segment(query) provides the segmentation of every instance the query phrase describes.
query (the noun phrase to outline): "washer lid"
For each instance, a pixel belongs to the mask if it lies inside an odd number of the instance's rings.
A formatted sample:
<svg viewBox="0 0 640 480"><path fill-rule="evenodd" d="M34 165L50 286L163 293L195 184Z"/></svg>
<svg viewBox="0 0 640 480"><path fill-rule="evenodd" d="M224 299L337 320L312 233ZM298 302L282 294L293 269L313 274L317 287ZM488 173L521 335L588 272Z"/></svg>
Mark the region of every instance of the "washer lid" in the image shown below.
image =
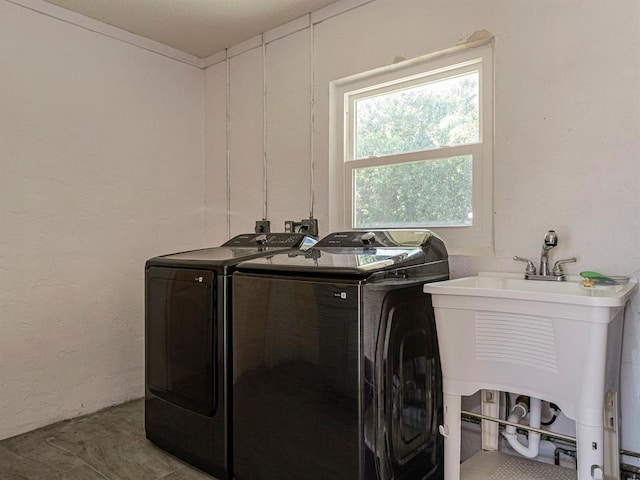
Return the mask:
<svg viewBox="0 0 640 480"><path fill-rule="evenodd" d="M255 270L277 272L290 272L309 273L313 275L331 274L335 275L368 276L372 273L378 271L395 269L412 265L419 265L424 264L424 253L419 249L379 249L355 252L351 250L323 249L312 248L306 252L275 253L271 255L241 262L238 266L239 271L250 271Z"/></svg>
<svg viewBox="0 0 640 480"><path fill-rule="evenodd" d="M310 276L351 276L365 278L375 273L404 270L405 274L409 267L420 267L419 271L414 268L416 274L424 275L449 273L447 252L443 242L438 236L427 230L402 230L400 231L376 231L366 232L358 231L338 232L328 235L306 252L298 252L280 253L242 262L238 266L238 271L270 272L295 273Z"/></svg>
<svg viewBox="0 0 640 480"><path fill-rule="evenodd" d="M147 265L200 266L234 265L241 261L293 249L306 249L315 244L316 240L303 234L279 233L270 233L268 234L244 234L238 235L229 240L219 247L206 248L164 255L152 258L147 261Z"/></svg>

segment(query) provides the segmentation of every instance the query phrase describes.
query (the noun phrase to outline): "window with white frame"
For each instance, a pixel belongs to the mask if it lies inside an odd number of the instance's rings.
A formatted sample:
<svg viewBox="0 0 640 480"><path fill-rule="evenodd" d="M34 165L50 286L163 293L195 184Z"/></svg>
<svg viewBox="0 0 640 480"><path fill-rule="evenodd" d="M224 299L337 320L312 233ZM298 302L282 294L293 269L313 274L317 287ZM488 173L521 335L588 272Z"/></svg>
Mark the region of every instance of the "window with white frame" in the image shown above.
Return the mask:
<svg viewBox="0 0 640 480"><path fill-rule="evenodd" d="M332 90L337 136L332 183L334 201L342 200L342 208L335 204L333 210L346 228L361 229L426 227L440 234L454 251L467 252L491 251L493 247L492 165L493 83L492 46L485 46L453 54L428 57L333 83Z"/></svg>

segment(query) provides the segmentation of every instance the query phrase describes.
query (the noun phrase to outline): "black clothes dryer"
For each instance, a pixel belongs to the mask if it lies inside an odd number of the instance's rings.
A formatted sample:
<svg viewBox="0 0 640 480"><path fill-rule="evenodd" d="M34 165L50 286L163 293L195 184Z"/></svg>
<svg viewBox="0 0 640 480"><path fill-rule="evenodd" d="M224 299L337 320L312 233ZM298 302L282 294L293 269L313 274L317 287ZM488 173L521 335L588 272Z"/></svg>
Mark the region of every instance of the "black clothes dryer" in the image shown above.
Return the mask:
<svg viewBox="0 0 640 480"><path fill-rule="evenodd" d="M237 480L435 480L443 477L443 443L437 429L442 420L442 384L434 315L430 297L422 292L423 283L448 279L449 275L448 255L443 241L430 231L398 230L367 232L341 232L328 235L305 253L281 253L241 263L234 275L232 343L233 347L233 440L234 472Z"/></svg>
<svg viewBox="0 0 640 480"><path fill-rule="evenodd" d="M219 247L191 251L151 258L146 262L145 355L146 364L145 425L147 438L165 450L222 480L231 478L230 406L228 334L231 311L232 272L238 262L283 251L309 247L316 241L301 234L270 233L238 235Z"/></svg>

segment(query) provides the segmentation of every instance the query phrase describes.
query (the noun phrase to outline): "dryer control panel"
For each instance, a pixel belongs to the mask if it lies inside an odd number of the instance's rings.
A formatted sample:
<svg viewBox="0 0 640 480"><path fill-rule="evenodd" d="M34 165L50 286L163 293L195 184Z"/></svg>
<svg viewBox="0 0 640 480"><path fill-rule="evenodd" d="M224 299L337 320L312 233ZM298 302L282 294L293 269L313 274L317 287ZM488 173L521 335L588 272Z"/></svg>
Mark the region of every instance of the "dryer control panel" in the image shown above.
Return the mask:
<svg viewBox="0 0 640 480"><path fill-rule="evenodd" d="M222 245L224 247L285 247L295 248L308 243L314 244L315 240L303 234L291 233L261 233L259 234L251 233L249 234L241 234L234 237L229 240Z"/></svg>

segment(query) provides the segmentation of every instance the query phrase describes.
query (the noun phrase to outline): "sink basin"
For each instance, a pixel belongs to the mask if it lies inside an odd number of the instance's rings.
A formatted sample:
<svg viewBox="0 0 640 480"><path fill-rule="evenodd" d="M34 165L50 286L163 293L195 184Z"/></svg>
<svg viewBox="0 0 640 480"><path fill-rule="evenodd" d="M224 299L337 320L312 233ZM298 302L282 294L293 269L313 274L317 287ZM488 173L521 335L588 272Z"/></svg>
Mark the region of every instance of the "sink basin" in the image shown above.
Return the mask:
<svg viewBox="0 0 640 480"><path fill-rule="evenodd" d="M582 286L582 277L569 277L567 281L541 281L525 280L522 275L506 273L493 273L481 272L477 276L469 277L431 284L426 286L424 290L433 293L455 295L467 295L481 297L506 298L578 305L605 307L612 307L623 306L634 292L637 287L637 281L631 280L619 285L598 285L591 287Z"/></svg>
<svg viewBox="0 0 640 480"><path fill-rule="evenodd" d="M619 372L624 306L638 287L635 279L620 285L584 287L577 276L564 282L524 280L521 275L504 273L481 273L476 276L425 284L423 291L432 295L443 370L444 384L464 395L470 395L488 383L497 390L518 392L553 401L561 406L568 417L574 418L580 405L585 406L597 395L596 406L601 400L602 388L607 387L617 391ZM591 380L602 379L602 383L594 387Z"/></svg>
<svg viewBox="0 0 640 480"><path fill-rule="evenodd" d="M482 389L505 391L527 395L556 403L568 418L575 420L578 457L578 480L591 479L591 472L605 467L614 476L616 460L604 462L604 397L612 398L611 405L616 404L619 387L620 356L625 305L637 288L637 281L631 280L619 285L584 287L579 277L570 277L566 282L525 280L521 274L482 273L477 276L426 284L423 291L431 295L435 313L442 368L445 412L442 431L445 436L445 480L459 479L459 470L460 398ZM608 434L609 451L617 452L617 429L613 428ZM617 425L617 414L609 412L606 425ZM617 407L609 407L614 413Z"/></svg>

